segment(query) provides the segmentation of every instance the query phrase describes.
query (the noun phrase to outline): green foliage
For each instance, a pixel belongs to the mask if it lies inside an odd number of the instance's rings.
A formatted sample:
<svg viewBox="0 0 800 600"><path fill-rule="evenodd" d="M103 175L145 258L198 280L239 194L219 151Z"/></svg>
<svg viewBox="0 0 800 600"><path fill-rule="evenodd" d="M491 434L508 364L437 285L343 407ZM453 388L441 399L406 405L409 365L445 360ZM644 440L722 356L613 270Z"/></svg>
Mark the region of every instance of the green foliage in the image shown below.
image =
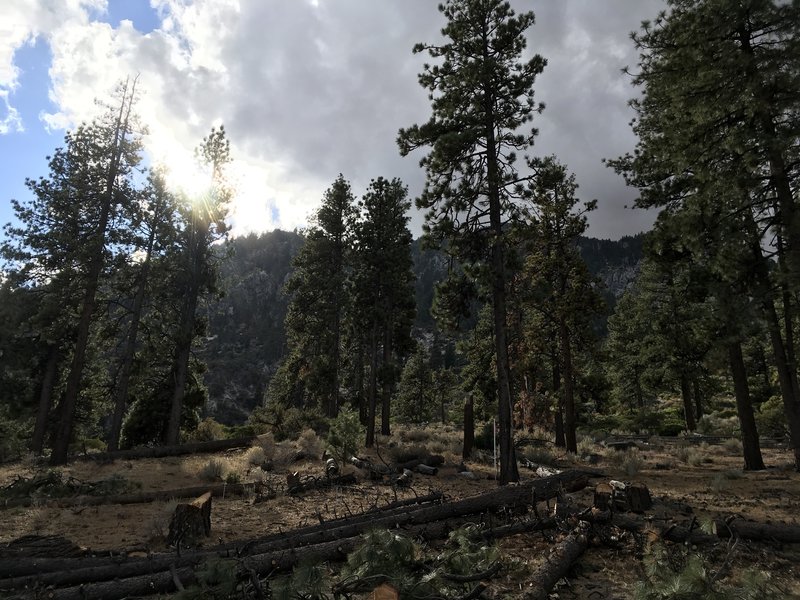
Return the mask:
<svg viewBox="0 0 800 600"><path fill-rule="evenodd" d="M756 414L756 421L759 433L765 436L781 439L785 437L787 433L787 424L782 399L779 397L772 397L760 405L758 412Z"/></svg>
<svg viewBox="0 0 800 600"><path fill-rule="evenodd" d="M482 572L487 570L499 560L499 553L495 547L476 541L482 538L474 535L478 530L477 526L472 525L460 528L450 533L447 544L437 558L438 566L448 574L463 575L471 575L477 572Z"/></svg>
<svg viewBox="0 0 800 600"><path fill-rule="evenodd" d="M363 427L359 419L358 412L346 406L341 408L337 417L331 420L326 440L328 447L335 458L342 464L348 462L350 458L356 454L359 447L360 440L363 434Z"/></svg>
<svg viewBox="0 0 800 600"><path fill-rule="evenodd" d="M449 0L438 6L447 22L442 31L443 41L432 44L416 44L414 53L425 52L434 60L424 65L418 83L430 93L432 115L427 122L399 130L398 143L402 156L422 147L430 150L419 162L426 172L425 188L416 203L418 208L426 211L424 228L427 237L432 243L446 244L447 252L460 262L466 273L477 281L476 289L491 302L495 317L491 322L496 343L495 366L498 382L498 415L502 448L500 478L505 483L519 478L513 455L511 406L513 385L506 340L506 294L514 271L511 254L513 224L521 215L520 199L528 195L524 182L534 176L521 177L515 163L518 155L531 149L536 132L528 123L545 107L534 102L534 82L547 63L540 55L526 53L528 31L534 22L533 12L515 13L508 2L500 0L477 1Z"/></svg>
<svg viewBox="0 0 800 600"><path fill-rule="evenodd" d="M27 451L27 445L30 435L30 425L19 419L12 418L9 410L7 406L0 406L0 463L18 459Z"/></svg>
<svg viewBox="0 0 800 600"><path fill-rule="evenodd" d="M233 560L219 559L213 559L203 563L196 571L197 583L174 595L176 600L227 600L236 596L239 585L238 575L239 571L237 562Z"/></svg>
<svg viewBox="0 0 800 600"><path fill-rule="evenodd" d="M270 585L271 596L272 600L325 600L330 597L327 593L330 587L328 570L324 564L313 563L305 561L297 565L293 570L290 576L278 578Z"/></svg>
<svg viewBox="0 0 800 600"><path fill-rule="evenodd" d="M312 225L305 233L305 243L292 261L293 269L284 289L290 298L285 321L288 352L279 370L270 385L268 399L270 404L320 410L329 416L335 415L339 405L340 384L343 373L344 324L349 301L347 275L351 265L354 207L355 199L348 183L341 174L325 193Z"/></svg>
<svg viewBox="0 0 800 600"><path fill-rule="evenodd" d="M225 426L219 423L213 417L207 417L200 422L196 429L190 432L187 437L187 441L192 442L205 442L226 439L227 433Z"/></svg>
<svg viewBox="0 0 800 600"><path fill-rule="evenodd" d="M739 581L724 585L719 581L720 573L714 570L701 555L693 552L680 545L668 546L654 545L644 557L646 580L637 583L635 589L635 600L777 600L784 597L770 582L768 574L749 569L740 574Z"/></svg>
<svg viewBox="0 0 800 600"><path fill-rule="evenodd" d="M416 350L406 362L400 380L395 400L394 416L397 420L404 423L421 423L431 421L436 407L433 403L434 399L433 376L430 366L430 354L422 345L418 345Z"/></svg>

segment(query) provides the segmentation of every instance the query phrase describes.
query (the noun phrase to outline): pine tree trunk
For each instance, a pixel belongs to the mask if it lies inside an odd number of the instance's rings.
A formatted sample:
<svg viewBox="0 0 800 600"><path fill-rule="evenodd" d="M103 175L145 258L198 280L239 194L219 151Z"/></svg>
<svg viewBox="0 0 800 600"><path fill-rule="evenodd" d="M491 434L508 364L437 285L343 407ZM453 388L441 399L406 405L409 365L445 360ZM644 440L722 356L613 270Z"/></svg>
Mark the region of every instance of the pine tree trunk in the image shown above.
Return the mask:
<svg viewBox="0 0 800 600"><path fill-rule="evenodd" d="M745 365L742 354L741 343L736 339L728 344L728 353L731 372L734 383L737 411L741 429L743 449L746 470L764 470L764 466L759 443L759 438L756 426L749 390Z"/></svg>
<svg viewBox="0 0 800 600"><path fill-rule="evenodd" d="M390 435L390 406L392 387L392 383L389 370L392 359L391 320L384 325L383 356L382 363L384 371L384 377L381 386L381 399L382 403L381 426L381 434L386 436Z"/></svg>
<svg viewBox="0 0 800 600"><path fill-rule="evenodd" d="M695 408L698 421L702 418L704 414L703 409L702 402L702 398L699 381L697 377L692 379L692 386Z"/></svg>
<svg viewBox="0 0 800 600"><path fill-rule="evenodd" d="M189 370L189 364L196 316L197 300L197 292L192 292L189 296L184 306L176 342L175 356L172 373L173 377L173 394L170 408L166 434L164 442L168 445L175 445L179 443L182 412Z"/></svg>
<svg viewBox="0 0 800 600"><path fill-rule="evenodd" d="M138 337L138 330L141 318L148 281L152 254L155 238L155 227L151 227L145 257L141 267L140 278L132 309L131 320L122 359L119 379L116 386L113 404L114 408L107 447L110 452L118 450L123 418L126 410L130 377L132 371Z"/></svg>
<svg viewBox="0 0 800 600"><path fill-rule="evenodd" d="M207 250L206 246L210 224L203 216L199 221L191 224L192 230L189 242L190 255L190 278L185 293L177 336L172 374L173 379L173 396L171 402L165 440L168 445L179 444L183 405L189 372L189 364L191 356L191 349L194 338L198 304Z"/></svg>
<svg viewBox="0 0 800 600"><path fill-rule="evenodd" d="M366 437L365 445L368 449L374 446L376 417L377 393L378 341L377 343L378 331L377 322L373 322L372 329L372 337L370 347L370 378L368 394Z"/></svg>
<svg viewBox="0 0 800 600"><path fill-rule="evenodd" d="M31 450L38 455L42 454L44 447L44 442L52 404L52 398L58 373L58 369L60 362L60 349L56 346L51 346L48 353L48 357L42 379L39 396L39 400L37 414L31 445Z"/></svg>
<svg viewBox="0 0 800 600"><path fill-rule="evenodd" d="M793 447L795 462L795 469L800 472L800 407L794 387L790 366L787 361L777 313L771 299L764 299L763 304L767 325L773 350L773 358L777 373L784 406L784 411L789 429L791 446Z"/></svg>
<svg viewBox="0 0 800 600"><path fill-rule="evenodd" d="M559 324L559 328L561 344L561 352L563 379L564 403L564 410L565 414L564 425L566 448L568 452L577 453L576 426L576 410L574 400L573 377L573 369L571 352L569 331L565 319L561 317Z"/></svg>
<svg viewBox="0 0 800 600"><path fill-rule="evenodd" d="M463 444L462 457L465 461L471 456L474 445L474 407L473 396L470 392L465 400L464 409L463 432Z"/></svg>
<svg viewBox="0 0 800 600"><path fill-rule="evenodd" d="M555 443L556 447L562 448L566 447L566 441L564 427L562 404L561 377L558 357L555 351L552 356L552 370L553 394L556 400L554 421L555 429Z"/></svg>
<svg viewBox="0 0 800 600"><path fill-rule="evenodd" d="M680 378L680 384L687 429L689 431L694 431L696 428L696 423L694 415L694 411L691 394L689 379L685 373L681 373Z"/></svg>

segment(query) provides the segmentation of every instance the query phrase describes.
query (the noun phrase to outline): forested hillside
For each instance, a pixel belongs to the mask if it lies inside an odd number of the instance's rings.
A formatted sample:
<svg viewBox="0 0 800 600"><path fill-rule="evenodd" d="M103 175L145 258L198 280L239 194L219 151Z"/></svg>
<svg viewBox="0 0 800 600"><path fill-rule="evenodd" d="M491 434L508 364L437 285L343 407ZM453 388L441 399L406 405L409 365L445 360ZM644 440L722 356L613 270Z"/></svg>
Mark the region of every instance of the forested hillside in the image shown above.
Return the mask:
<svg viewBox="0 0 800 600"><path fill-rule="evenodd" d="M301 233L277 231L233 239L219 251L227 256L222 266L222 286L225 291L223 296L208 305L209 333L203 354L208 366L204 378L209 397L206 414L225 424L243 423L263 400L269 381L287 351L284 324L289 298L284 287L292 268L291 262L304 243ZM616 241L582 237L576 243L592 275L597 277L610 308L614 302L635 279L642 259L643 233ZM431 311L436 284L446 279L449 263L447 256L439 250L424 249L421 238L412 243L415 300L416 304L415 335L418 339L430 341L443 335L437 328Z"/></svg>

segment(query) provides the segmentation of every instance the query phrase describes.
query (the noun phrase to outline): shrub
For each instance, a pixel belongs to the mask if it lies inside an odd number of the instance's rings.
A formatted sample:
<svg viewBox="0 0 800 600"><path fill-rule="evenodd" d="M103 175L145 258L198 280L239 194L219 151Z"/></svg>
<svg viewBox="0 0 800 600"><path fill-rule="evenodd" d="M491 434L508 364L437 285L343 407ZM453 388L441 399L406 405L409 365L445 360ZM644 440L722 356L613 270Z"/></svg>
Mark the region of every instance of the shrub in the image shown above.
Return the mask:
<svg viewBox="0 0 800 600"><path fill-rule="evenodd" d="M580 457L584 457L589 455L595 453L596 449L596 443L589 437L582 437L577 444L577 455Z"/></svg>
<svg viewBox="0 0 800 600"><path fill-rule="evenodd" d="M308 428L303 430L298 439L297 442L299 449L309 456L314 456L318 457L322 455L323 444L322 440L318 437L316 433L313 429Z"/></svg>
<svg viewBox="0 0 800 600"><path fill-rule="evenodd" d="M784 438L787 434L787 425L782 399L776 396L762 403L758 411L755 416L758 430L762 435L777 438Z"/></svg>
<svg viewBox="0 0 800 600"><path fill-rule="evenodd" d="M248 449L244 457L247 463L250 465L258 466L263 464L266 460L266 454L264 449L260 446L255 446Z"/></svg>
<svg viewBox="0 0 800 600"><path fill-rule="evenodd" d="M623 469L627 476L632 477L638 474L643 467L645 463L639 452L638 448L628 448L622 455L621 468Z"/></svg>
<svg viewBox="0 0 800 600"><path fill-rule="evenodd" d="M484 423L480 428L475 427L477 429L474 441L475 448L491 452L493 452L494 446L494 435L493 422L489 421Z"/></svg>
<svg viewBox="0 0 800 600"><path fill-rule="evenodd" d="M264 460L272 460L275 456L276 448L276 444L275 439L272 433L268 432L260 435L258 443L260 448L264 451Z"/></svg>
<svg viewBox="0 0 800 600"><path fill-rule="evenodd" d="M202 442L220 440L227 438L227 434L225 426L217 422L211 417L206 417L197 427L194 431L190 432L189 437L190 442Z"/></svg>
<svg viewBox="0 0 800 600"><path fill-rule="evenodd" d="M675 457L681 462L696 467L703 464L703 454L698 448L680 447L675 450Z"/></svg>
<svg viewBox="0 0 800 600"><path fill-rule="evenodd" d="M363 433L363 428L359 419L358 413L351 408L347 407L343 407L336 418L331 420L329 429L326 441L331 454L342 464L348 461L358 450L360 443L359 441Z"/></svg>
<svg viewBox="0 0 800 600"><path fill-rule="evenodd" d="M229 466L226 461L212 457L200 470L198 476L205 481L223 481L229 470Z"/></svg>
<svg viewBox="0 0 800 600"><path fill-rule="evenodd" d="M741 455L743 452L743 447L742 443L739 439L735 438L731 438L726 440L722 443L722 447L728 454L733 455Z"/></svg>
<svg viewBox="0 0 800 600"><path fill-rule="evenodd" d="M400 434L401 440L405 442L424 443L428 441L432 437L431 432L423 428L413 428L404 430Z"/></svg>
<svg viewBox="0 0 800 600"><path fill-rule="evenodd" d="M422 459L426 457L430 454L429 450L424 446L420 444L398 446L391 449L391 459L396 463L404 463L413 460Z"/></svg>
<svg viewBox="0 0 800 600"><path fill-rule="evenodd" d="M228 484L237 484L241 482L241 476L239 472L234 470L230 470L225 477L225 482Z"/></svg>
<svg viewBox="0 0 800 600"><path fill-rule="evenodd" d="M530 447L524 451L523 457L532 463L544 466L557 466L558 461L551 451L546 448L540 447Z"/></svg>
<svg viewBox="0 0 800 600"><path fill-rule="evenodd" d="M30 433L27 427L17 420L12 419L6 407L0 407L0 462L18 459L26 452L27 439Z"/></svg>

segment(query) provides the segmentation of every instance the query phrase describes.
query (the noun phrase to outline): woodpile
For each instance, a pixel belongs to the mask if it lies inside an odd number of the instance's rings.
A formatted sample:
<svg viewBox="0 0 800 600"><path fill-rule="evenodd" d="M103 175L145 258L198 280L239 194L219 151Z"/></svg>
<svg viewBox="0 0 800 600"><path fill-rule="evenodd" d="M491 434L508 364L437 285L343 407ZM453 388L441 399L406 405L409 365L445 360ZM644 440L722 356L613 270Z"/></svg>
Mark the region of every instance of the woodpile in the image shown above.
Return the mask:
<svg viewBox="0 0 800 600"><path fill-rule="evenodd" d="M6 596L16 593L18 597L29 597L33 590L46 590L46 597L56 599L112 599L175 592L178 582L185 587L195 581L194 569L211 558L235 556L243 568L261 577L290 570L302 559L320 562L343 559L355 548L366 531L378 527L399 529L411 535L444 536L461 525L464 517L502 512L554 498L565 489L578 490L588 483L586 474L569 471L550 478L535 480L516 486L508 486L455 502L442 503L440 495L432 495L431 500L417 505L403 504L239 543L189 552L156 554L146 558L137 558L120 556L52 559L20 556L0 560L0 588Z"/></svg>
<svg viewBox="0 0 800 600"><path fill-rule="evenodd" d="M301 560L318 563L342 561L360 545L363 534L375 528L391 529L422 540L443 539L467 523L481 521L485 526L469 535L485 541L535 531L546 532L553 544L550 551L531 573L524 598L546 599L555 585L589 547L617 547L618 539L656 537L673 543L712 544L729 537L800 544L800 527L748 522L736 517L716 518L713 531L698 526L696 518L682 522L647 514L654 502L646 485L604 480L594 486L591 506L581 506L568 494L584 489L596 472L570 470L504 487L448 503L440 492L404 499L359 513L300 528L233 543L202 547L212 532L212 502L216 488L209 488L191 501L176 506L167 540L176 550L137 558L121 555L87 556L64 538L20 539L0 549L0 596L22 598L34 596L65 600L114 599L172 593L197 582L196 572L210 560L235 559L236 577L256 582L293 569ZM287 492L294 495L308 490L356 484L354 473L343 473L326 461L318 478L290 473L287 479ZM423 459L409 468L387 467L383 479L397 487L412 485L415 473L434 476L436 468ZM503 569L499 563L489 572L455 576L470 584L477 599L486 588L486 582ZM354 458L353 464L367 473L384 471L373 464ZM390 593L391 586L376 583L375 594Z"/></svg>

